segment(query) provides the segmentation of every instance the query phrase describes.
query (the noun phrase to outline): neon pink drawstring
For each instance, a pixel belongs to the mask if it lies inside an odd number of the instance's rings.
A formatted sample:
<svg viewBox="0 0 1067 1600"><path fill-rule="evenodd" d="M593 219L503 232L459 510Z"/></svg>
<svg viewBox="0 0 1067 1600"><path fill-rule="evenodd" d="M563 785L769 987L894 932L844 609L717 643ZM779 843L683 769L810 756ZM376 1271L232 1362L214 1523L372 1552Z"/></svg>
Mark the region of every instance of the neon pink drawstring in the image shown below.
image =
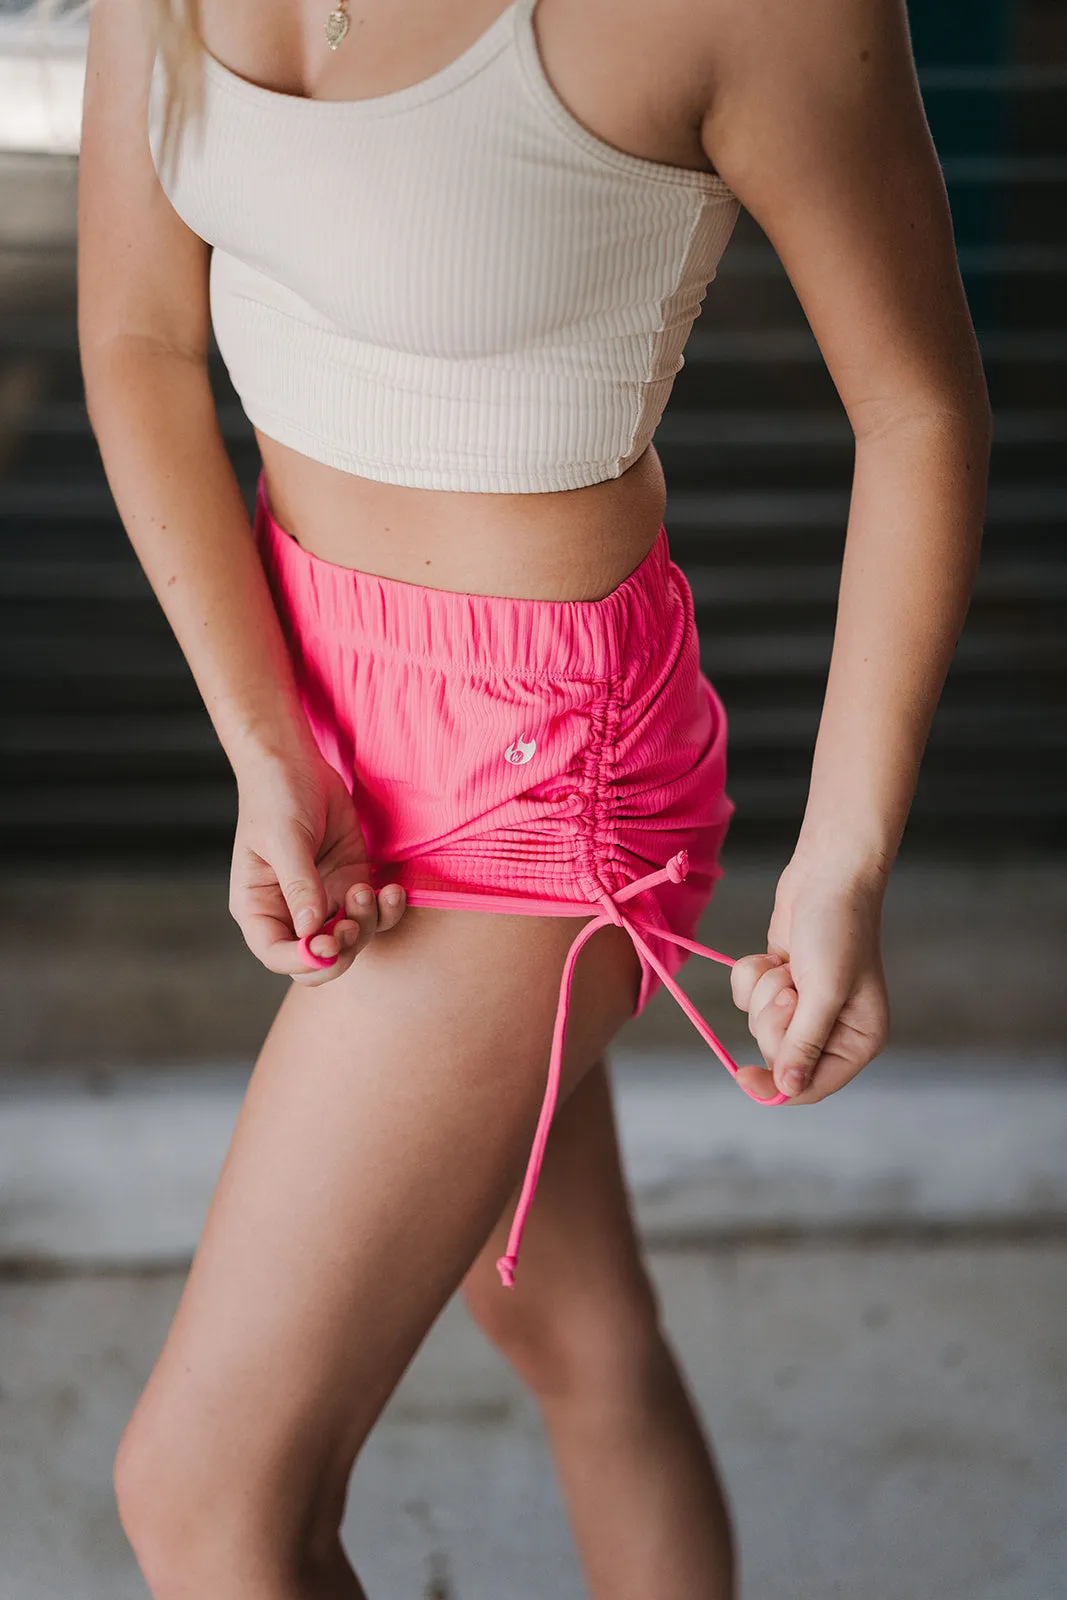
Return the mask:
<svg viewBox="0 0 1067 1600"><path fill-rule="evenodd" d="M563 968L546 1089L520 1196L504 1254L495 1262L504 1287L513 1287L519 1245L534 1196L558 1096L566 1024L574 966L581 947L599 927L613 923L626 929L637 949L650 964L709 1046L736 1081L739 1067L637 929L666 940L731 968L736 963L731 957L647 923L644 919L630 918L619 909L619 904L640 892L668 881L679 883L688 875L688 854L683 850L670 859L666 866L628 884L611 896L606 891L596 897L603 907L602 914L583 926L572 944ZM744 1092L760 1106L779 1106L790 1098L782 1093L766 1100L740 1085Z"/></svg>
<svg viewBox="0 0 1067 1600"><path fill-rule="evenodd" d="M546 1087L524 1179L505 1252L495 1263L504 1287L513 1287L519 1246L536 1189L558 1096L573 971L580 949L598 928L612 924L625 928L639 953L644 957L724 1067L737 1081L739 1066L641 934L663 939L725 966L734 967L736 959L622 912L619 903L667 881L682 882L689 872L688 854L683 849L668 861L666 866L630 883L611 895L606 890L594 897L602 910L580 929L569 950L562 973ZM323 958L310 950L310 941L316 934L299 940L301 954L309 964L321 970L333 965L337 957ZM772 1107L785 1104L790 1097L781 1093L763 1099L741 1084L742 1091L759 1106ZM408 904L432 903L434 896L414 890L408 894ZM438 901L476 899L487 909L492 909L492 897L436 897ZM331 933L344 914L343 909L333 914L319 932Z"/></svg>
<svg viewBox="0 0 1067 1600"><path fill-rule="evenodd" d="M337 956L323 957L310 950L310 941L322 934L332 934L335 927L345 916L344 907L332 914L322 928L313 933L302 938L299 942L300 953L306 962L319 969L327 969L336 963Z"/></svg>

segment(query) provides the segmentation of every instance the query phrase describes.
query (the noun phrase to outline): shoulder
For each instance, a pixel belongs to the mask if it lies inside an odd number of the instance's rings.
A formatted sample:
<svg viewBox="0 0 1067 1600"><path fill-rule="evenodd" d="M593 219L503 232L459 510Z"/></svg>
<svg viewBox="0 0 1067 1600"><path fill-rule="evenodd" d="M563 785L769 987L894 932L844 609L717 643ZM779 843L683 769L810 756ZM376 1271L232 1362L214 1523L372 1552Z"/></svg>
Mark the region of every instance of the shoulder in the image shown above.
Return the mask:
<svg viewBox="0 0 1067 1600"><path fill-rule="evenodd" d="M913 157L928 162L930 148L912 52L906 0L701 0L691 8L694 53L704 70L703 143L747 205L745 189L789 182L802 172L860 170L890 146L910 146Z"/></svg>
<svg viewBox="0 0 1067 1600"><path fill-rule="evenodd" d="M679 152L698 142L738 195L750 175L766 174L772 154L778 171L792 162L811 162L821 144L829 154L842 136L853 136L859 124L881 137L921 120L905 0L658 0L654 8L645 0L536 0L537 25L550 70L564 88L623 131L646 137L649 130Z"/></svg>
<svg viewBox="0 0 1067 1600"><path fill-rule="evenodd" d="M102 81L109 91L132 92L145 96L159 40L152 10L140 0L93 0L89 13L89 38L86 81L86 91L94 91Z"/></svg>
<svg viewBox="0 0 1067 1600"><path fill-rule="evenodd" d="M690 48L706 69L710 81L775 80L784 85L798 84L813 72L818 79L869 69L903 46L911 54L906 0L775 0L701 0L678 9L687 20Z"/></svg>

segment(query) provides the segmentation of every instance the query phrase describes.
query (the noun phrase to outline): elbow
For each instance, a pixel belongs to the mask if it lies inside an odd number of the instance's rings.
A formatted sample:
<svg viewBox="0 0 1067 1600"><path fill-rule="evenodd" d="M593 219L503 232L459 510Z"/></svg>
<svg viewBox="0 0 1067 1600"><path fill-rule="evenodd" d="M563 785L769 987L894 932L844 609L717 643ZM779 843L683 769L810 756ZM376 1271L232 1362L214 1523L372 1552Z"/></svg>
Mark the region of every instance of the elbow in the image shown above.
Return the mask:
<svg viewBox="0 0 1067 1600"><path fill-rule="evenodd" d="M903 435L940 434L966 439L969 449L988 458L993 440L994 416L984 378L980 385L970 385L953 394L917 397L911 402L887 407L867 408L861 420L853 419L853 433L857 445L869 444L879 439Z"/></svg>
<svg viewBox="0 0 1067 1600"><path fill-rule="evenodd" d="M848 404L849 416L857 444L885 435L935 433L965 436L974 450L989 449L993 440L994 416L984 365L976 343L956 358L925 369L913 367L910 378L881 386Z"/></svg>
<svg viewBox="0 0 1067 1600"><path fill-rule="evenodd" d="M994 428L994 414L984 371L980 366L976 378L962 390L954 409L955 413L977 443L984 444L988 451L992 444Z"/></svg>
<svg viewBox="0 0 1067 1600"><path fill-rule="evenodd" d="M121 411L123 399L135 385L130 382L134 376L128 365L114 359L116 352L103 345L96 345L90 348L82 345L80 353L83 392L88 419L93 433L99 442L107 430L108 419Z"/></svg>
<svg viewBox="0 0 1067 1600"><path fill-rule="evenodd" d="M160 385L172 381L175 373L197 372L208 383L207 350L182 349L159 337L126 331L93 335L79 328L79 352L84 396L90 424L97 435L108 416L142 402L147 389L158 394Z"/></svg>

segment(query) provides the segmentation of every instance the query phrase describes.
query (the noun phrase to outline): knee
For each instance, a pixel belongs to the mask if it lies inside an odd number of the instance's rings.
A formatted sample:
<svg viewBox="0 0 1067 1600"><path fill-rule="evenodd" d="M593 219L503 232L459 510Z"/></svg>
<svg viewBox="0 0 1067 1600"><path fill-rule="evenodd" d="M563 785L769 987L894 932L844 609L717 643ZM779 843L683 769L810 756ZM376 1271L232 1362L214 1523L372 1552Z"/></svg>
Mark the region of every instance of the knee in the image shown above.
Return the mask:
<svg viewBox="0 0 1067 1600"><path fill-rule="evenodd" d="M205 1535L204 1518L196 1504L196 1478L179 1466L177 1454L168 1451L153 1427L134 1414L120 1441L113 1464L113 1486L120 1523L135 1554L154 1600L166 1600L181 1593L181 1584L192 1584L198 1545Z"/></svg>
<svg viewBox="0 0 1067 1600"><path fill-rule="evenodd" d="M210 1428L198 1429L192 1417L151 1418L134 1413L121 1439L113 1463L113 1485L119 1519L154 1600L191 1600L209 1593L218 1600L259 1591L275 1593L280 1576L288 1572L306 1582L309 1572L334 1561L338 1524L319 1526L315 1514L299 1517L299 1493L282 1494L283 1485L271 1482L266 1465L248 1460L237 1462Z"/></svg>
<svg viewBox="0 0 1067 1600"><path fill-rule="evenodd" d="M202 1582L206 1591L226 1593L239 1555L240 1537L225 1486L216 1482L210 1441L197 1441L187 1418L168 1425L135 1414L123 1434L114 1460L113 1483L119 1519L154 1600L186 1600Z"/></svg>
<svg viewBox="0 0 1067 1600"><path fill-rule="evenodd" d="M570 1400L615 1406L643 1393L656 1379L665 1349L656 1294L643 1269L626 1280L601 1284L575 1284L564 1290L549 1285L504 1291L495 1276L470 1275L464 1285L464 1298L473 1319L541 1401Z"/></svg>

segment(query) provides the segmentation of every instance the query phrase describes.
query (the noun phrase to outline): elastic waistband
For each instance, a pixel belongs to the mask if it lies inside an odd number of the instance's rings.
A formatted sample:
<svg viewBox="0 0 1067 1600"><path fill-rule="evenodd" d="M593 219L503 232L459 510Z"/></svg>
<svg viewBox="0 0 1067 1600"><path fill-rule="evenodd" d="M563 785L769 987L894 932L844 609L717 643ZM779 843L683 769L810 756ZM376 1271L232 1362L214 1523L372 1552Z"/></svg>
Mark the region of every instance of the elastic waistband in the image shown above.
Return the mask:
<svg viewBox="0 0 1067 1600"><path fill-rule="evenodd" d="M313 617L319 627L403 657L465 668L491 677L502 672L518 677L600 681L627 676L636 657L646 654L641 644L669 637L684 604L682 575L670 557L665 526L661 524L654 543L639 565L608 595L597 601L558 601L458 593L381 577L331 563L304 550L275 520L269 509L262 472L257 485L255 531L264 559L280 581L285 596L303 618Z"/></svg>

